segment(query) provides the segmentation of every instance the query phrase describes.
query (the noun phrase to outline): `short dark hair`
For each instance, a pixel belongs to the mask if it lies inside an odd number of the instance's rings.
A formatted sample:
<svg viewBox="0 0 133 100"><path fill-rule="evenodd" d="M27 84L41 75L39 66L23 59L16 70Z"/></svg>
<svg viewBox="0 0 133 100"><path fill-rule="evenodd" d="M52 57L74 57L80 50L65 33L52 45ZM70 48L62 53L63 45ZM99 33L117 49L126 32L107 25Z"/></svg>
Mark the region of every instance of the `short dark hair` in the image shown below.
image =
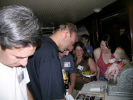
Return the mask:
<svg viewBox="0 0 133 100"><path fill-rule="evenodd" d="M33 13L29 8L22 6L13 5L11 6L7 6L3 7L0 11L0 43L1 47L3 50L8 49L12 49L13 47L18 48L20 48L32 45L32 46L36 46L36 47L40 46L41 42L41 30L40 25L37 18L35 17Z"/></svg>
<svg viewBox="0 0 133 100"><path fill-rule="evenodd" d="M111 53L114 53L116 49L116 44L115 44L113 39L112 38L110 34L104 34L101 39L101 41L105 41L107 48L111 49Z"/></svg>
<svg viewBox="0 0 133 100"><path fill-rule="evenodd" d="M88 43L90 39L89 35L85 34L84 34L80 36L82 37L80 38L83 38L88 39Z"/></svg>

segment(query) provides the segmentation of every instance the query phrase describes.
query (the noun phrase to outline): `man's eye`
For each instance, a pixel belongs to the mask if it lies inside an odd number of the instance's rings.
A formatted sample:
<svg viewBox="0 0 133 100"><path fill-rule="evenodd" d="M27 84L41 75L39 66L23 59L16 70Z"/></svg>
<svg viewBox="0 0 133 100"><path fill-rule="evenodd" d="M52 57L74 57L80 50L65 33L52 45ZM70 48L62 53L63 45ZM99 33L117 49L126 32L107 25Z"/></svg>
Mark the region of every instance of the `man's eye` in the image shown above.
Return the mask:
<svg viewBox="0 0 133 100"><path fill-rule="evenodd" d="M18 59L24 59L24 57L15 57Z"/></svg>
<svg viewBox="0 0 133 100"><path fill-rule="evenodd" d="M74 44L71 44L71 46L74 46Z"/></svg>

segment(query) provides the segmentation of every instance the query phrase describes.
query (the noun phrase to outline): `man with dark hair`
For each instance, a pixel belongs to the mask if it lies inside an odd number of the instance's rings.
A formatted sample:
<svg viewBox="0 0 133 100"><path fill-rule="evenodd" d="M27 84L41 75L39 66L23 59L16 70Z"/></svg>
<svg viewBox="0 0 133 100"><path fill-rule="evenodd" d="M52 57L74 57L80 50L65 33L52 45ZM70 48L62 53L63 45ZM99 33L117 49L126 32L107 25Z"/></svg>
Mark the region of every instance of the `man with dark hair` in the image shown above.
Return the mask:
<svg viewBox="0 0 133 100"><path fill-rule="evenodd" d="M70 46L73 45L76 40L77 36L77 30L76 26L70 23L63 23L65 24L61 24L57 30L55 30L55 33L48 37L44 37L42 45L29 60L27 67L29 74L31 80L28 86L31 91L33 95L35 100L51 100L60 99L64 99L64 91L65 93L64 86L62 72L62 70L60 62L58 53L59 51L63 52L64 50L69 49Z"/></svg>
<svg viewBox="0 0 133 100"><path fill-rule="evenodd" d="M85 46L89 55L92 56L93 52L93 48L90 44L90 42L89 44L90 39L89 35L85 34L84 33L81 37L81 41Z"/></svg>
<svg viewBox="0 0 133 100"><path fill-rule="evenodd" d="M41 40L40 27L37 19L34 15L32 11L28 8L22 6L18 6L14 5L15 6L9 6L3 7L0 11L0 100L27 100L32 98L32 97L29 91L27 91L28 89L26 85L30 81L29 78L26 67L25 67L27 64L28 57L32 55L37 47L41 44ZM27 95L28 93L28 97Z"/></svg>

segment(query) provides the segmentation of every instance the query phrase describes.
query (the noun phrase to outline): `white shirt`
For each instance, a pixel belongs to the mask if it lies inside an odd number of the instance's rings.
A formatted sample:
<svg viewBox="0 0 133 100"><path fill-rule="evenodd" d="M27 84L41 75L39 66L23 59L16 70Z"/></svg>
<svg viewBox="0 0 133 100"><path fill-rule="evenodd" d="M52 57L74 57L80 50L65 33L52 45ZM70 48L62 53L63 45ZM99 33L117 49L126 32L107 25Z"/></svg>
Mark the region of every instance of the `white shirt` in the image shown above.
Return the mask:
<svg viewBox="0 0 133 100"><path fill-rule="evenodd" d="M26 90L27 84L30 80L29 81L29 76L26 68L18 67L11 68L4 65L0 63L0 100L28 100L27 93L27 88Z"/></svg>

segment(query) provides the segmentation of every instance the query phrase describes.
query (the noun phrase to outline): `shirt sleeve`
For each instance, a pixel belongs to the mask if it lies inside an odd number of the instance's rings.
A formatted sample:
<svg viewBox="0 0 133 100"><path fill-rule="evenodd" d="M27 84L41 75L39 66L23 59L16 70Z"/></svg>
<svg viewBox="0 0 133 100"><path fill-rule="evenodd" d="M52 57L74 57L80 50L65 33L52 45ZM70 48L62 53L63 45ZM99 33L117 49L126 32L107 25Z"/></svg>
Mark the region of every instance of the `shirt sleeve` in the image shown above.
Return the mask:
<svg viewBox="0 0 133 100"><path fill-rule="evenodd" d="M69 70L69 74L76 73L76 69L72 55L70 55L69 60L70 58L71 66Z"/></svg>

